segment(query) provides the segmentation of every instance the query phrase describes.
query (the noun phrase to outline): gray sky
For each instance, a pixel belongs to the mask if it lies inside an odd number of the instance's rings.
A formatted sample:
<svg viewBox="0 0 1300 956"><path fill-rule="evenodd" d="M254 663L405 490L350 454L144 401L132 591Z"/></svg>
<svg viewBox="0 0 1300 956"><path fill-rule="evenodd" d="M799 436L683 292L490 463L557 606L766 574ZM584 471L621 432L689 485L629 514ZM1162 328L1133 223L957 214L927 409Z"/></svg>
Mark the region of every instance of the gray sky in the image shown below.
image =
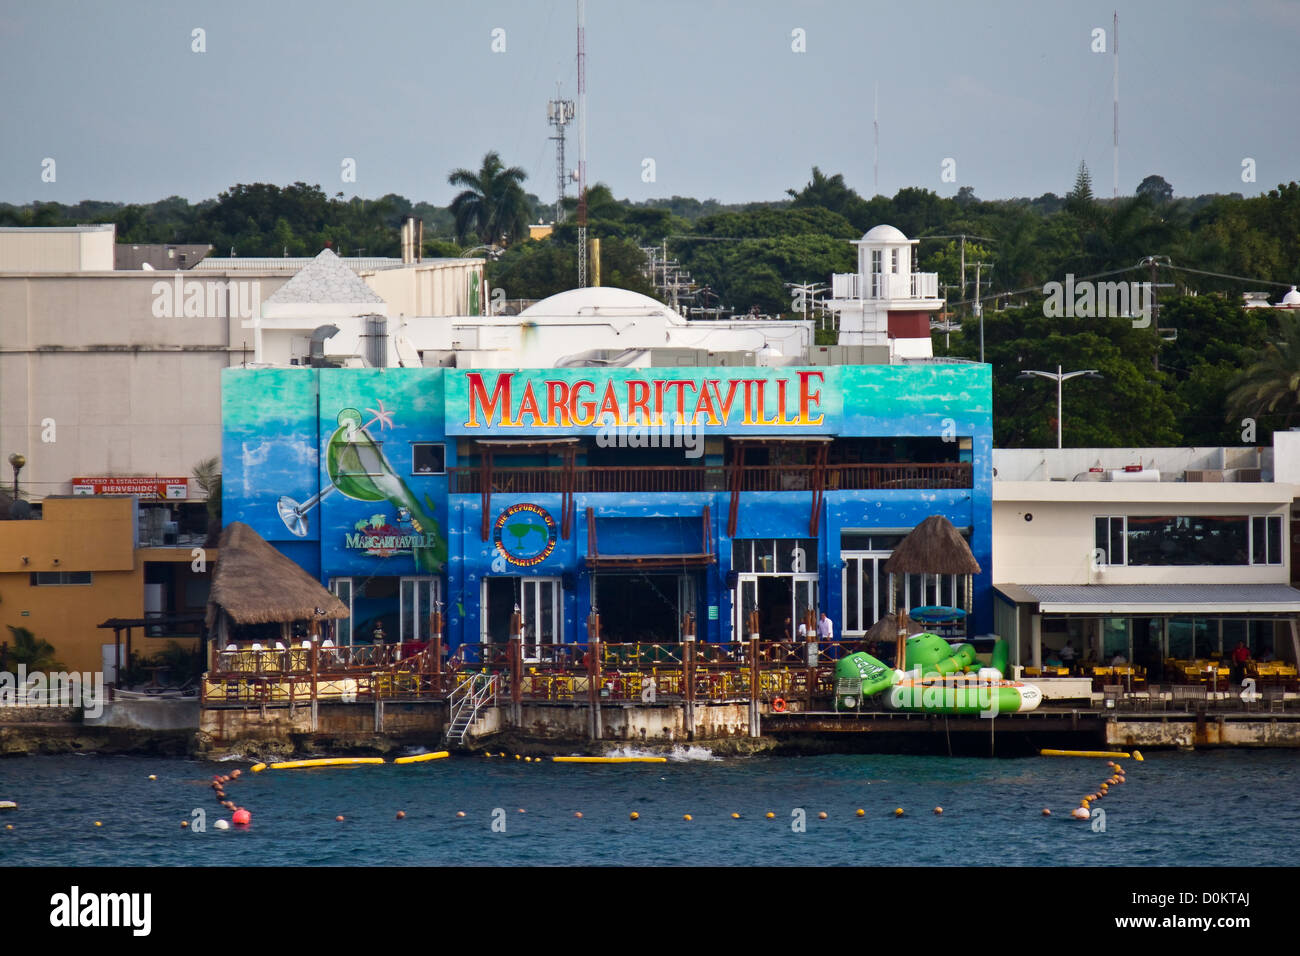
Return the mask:
<svg viewBox="0 0 1300 956"><path fill-rule="evenodd" d="M0 147L0 201L154 200L174 193L198 201L236 183L302 181L370 199L392 192L442 205L451 200L450 169L477 166L488 149L529 172L528 190L553 200L555 159L544 107L559 83L569 99L576 93L574 0L428 0L203 2L0 0L0 69L4 119ZM684 195L730 202L778 199L806 182L814 164L872 195L872 90L880 89L880 193L918 185L947 196L970 184L981 199L1066 192L1081 158L1089 164L1098 196L1112 193L1112 55L1090 52L1093 28L1105 28L1108 52L1113 4L1035 0L783 0L588 0L589 177L632 199ZM1120 192L1129 194L1147 173L1163 174L1179 195L1235 191L1251 195L1300 177L1300 0L1151 0L1120 4ZM194 28L206 30L206 53L191 52ZM1256 160L1257 182L1241 181L1244 158ZM41 182L42 160L55 159L56 182ZM356 160L356 182L340 179L344 159ZM505 52L492 52L494 29L504 29ZM794 30L804 30L806 53L792 51ZM943 162L955 160L955 182L941 180ZM654 182L642 181L646 158L654 159ZM576 122L570 136L570 166L577 161Z"/></svg>

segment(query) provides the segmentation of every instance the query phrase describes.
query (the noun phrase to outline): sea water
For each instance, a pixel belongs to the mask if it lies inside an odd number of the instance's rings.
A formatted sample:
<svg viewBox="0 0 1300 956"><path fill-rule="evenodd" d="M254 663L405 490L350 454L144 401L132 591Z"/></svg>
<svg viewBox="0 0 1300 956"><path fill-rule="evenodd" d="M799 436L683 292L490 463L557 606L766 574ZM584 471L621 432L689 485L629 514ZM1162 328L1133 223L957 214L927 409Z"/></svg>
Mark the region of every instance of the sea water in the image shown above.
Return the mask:
<svg viewBox="0 0 1300 956"><path fill-rule="evenodd" d="M248 763L136 757L66 756L0 758L0 800L17 800L20 809L0 812L0 865L96 866L389 865L1023 865L1250 866L1289 863L1285 837L1300 828L1300 754L1283 751L1151 752L1145 762L1123 759L1127 781L1093 806L1105 814L1075 821L1069 814L1112 773L1105 760L1077 758L980 759L867 755L717 759L696 750L679 752L666 764L584 765L465 756L417 764L248 772ZM218 830L213 823L231 816L215 801L210 778L240 767L244 773L226 786L227 798L252 812L252 826Z"/></svg>

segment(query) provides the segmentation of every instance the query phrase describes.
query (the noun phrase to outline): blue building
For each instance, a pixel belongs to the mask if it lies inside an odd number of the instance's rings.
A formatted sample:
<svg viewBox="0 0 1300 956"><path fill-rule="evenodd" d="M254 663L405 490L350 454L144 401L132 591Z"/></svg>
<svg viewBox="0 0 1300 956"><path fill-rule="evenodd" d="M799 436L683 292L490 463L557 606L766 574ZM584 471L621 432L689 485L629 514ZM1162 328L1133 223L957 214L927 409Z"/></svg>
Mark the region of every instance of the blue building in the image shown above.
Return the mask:
<svg viewBox="0 0 1300 956"><path fill-rule="evenodd" d="M451 647L506 641L516 608L523 619L526 657L545 657L554 645L587 642L589 615L597 609L605 641L676 641L691 614L698 640L740 640L748 611L758 610L763 639L791 637L806 614L826 610L841 637L861 636L889 608L882 563L902 536L931 513L943 515L965 534L984 572L973 580L971 634L991 632L992 435L990 371L983 364L499 369L429 368L232 368L223 373L223 520L245 522L338 595L353 615L335 625L338 643L429 639L429 612L442 603ZM968 603L961 578L925 576L905 581L906 605Z"/></svg>

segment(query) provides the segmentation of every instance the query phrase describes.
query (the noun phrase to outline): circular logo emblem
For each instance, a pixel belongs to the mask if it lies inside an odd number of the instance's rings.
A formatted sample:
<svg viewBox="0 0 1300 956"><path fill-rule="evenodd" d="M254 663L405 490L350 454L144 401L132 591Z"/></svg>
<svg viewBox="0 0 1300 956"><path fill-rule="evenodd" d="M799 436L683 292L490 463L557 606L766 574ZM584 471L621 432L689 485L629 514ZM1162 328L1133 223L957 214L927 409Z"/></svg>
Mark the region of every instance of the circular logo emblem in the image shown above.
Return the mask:
<svg viewBox="0 0 1300 956"><path fill-rule="evenodd" d="M509 507L500 514L494 525L494 543L497 550L513 565L527 567L536 565L547 559L554 550L557 538L556 522L544 508L533 504L521 503Z"/></svg>

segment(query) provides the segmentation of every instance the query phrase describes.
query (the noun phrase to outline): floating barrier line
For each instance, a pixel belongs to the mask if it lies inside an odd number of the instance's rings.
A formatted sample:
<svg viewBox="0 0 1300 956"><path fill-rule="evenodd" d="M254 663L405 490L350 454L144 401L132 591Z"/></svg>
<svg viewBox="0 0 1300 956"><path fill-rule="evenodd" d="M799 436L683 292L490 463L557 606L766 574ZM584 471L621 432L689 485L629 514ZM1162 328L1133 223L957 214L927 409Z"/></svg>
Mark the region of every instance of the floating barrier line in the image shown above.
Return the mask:
<svg viewBox="0 0 1300 956"><path fill-rule="evenodd" d="M328 758L281 762L269 764L270 769L296 769L318 767L385 764L385 759L376 757L369 758Z"/></svg>
<svg viewBox="0 0 1300 956"><path fill-rule="evenodd" d="M401 765L430 761L450 757L449 751L438 751L424 754L395 758L394 763Z"/></svg>
<svg viewBox="0 0 1300 956"><path fill-rule="evenodd" d="M1128 752L1085 751L1044 749L1039 751L1041 756L1063 756L1076 757L1109 758L1118 757L1127 758L1131 756Z"/></svg>
<svg viewBox="0 0 1300 956"><path fill-rule="evenodd" d="M579 756L556 756L552 758L553 762L570 763L616 764L621 763L666 763L668 758L662 757L601 757Z"/></svg>

